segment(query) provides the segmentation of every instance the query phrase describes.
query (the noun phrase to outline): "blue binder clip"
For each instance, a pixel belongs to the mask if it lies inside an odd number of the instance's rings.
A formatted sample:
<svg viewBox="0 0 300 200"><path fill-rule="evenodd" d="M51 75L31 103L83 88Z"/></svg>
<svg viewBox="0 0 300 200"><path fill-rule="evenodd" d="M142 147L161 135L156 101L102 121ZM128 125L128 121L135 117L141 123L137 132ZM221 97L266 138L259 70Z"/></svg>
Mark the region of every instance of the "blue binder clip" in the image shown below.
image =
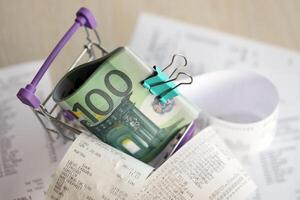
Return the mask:
<svg viewBox="0 0 300 200"><path fill-rule="evenodd" d="M169 76L166 75L159 67L155 66L153 67L154 71L154 74L145 80L143 81L143 85L146 89L150 89L152 85L165 81L169 80Z"/></svg>
<svg viewBox="0 0 300 200"><path fill-rule="evenodd" d="M168 100L173 98L179 95L179 91L176 89L179 85L186 84L191 84L193 80L191 76L183 72L179 72L176 77L177 78L171 79L170 79L178 70L180 68L175 68L169 77L164 71L171 67L176 57L180 57L184 59L184 62L183 67L187 66L187 61L185 57L181 55L176 54L174 55L173 55L171 63L168 66L161 70L159 67L155 66L153 67L154 71L154 74L142 82L143 86L150 91L153 95L158 96L159 100L163 103L167 103ZM176 85L173 81L175 81L181 74L183 74L191 78L191 82L185 83L181 83Z"/></svg>
<svg viewBox="0 0 300 200"><path fill-rule="evenodd" d="M167 103L168 100L173 98L179 95L179 92L177 88L181 85L187 84L191 84L193 81L193 77L184 72L179 72L176 77L176 78L169 80L168 81L159 83L153 86L150 90L151 93L159 91L163 91L157 95L161 103ZM183 82L179 83L176 85L173 81L177 80L180 75L184 75L188 77L189 77L190 81L186 82ZM166 84L168 84L168 88L165 87ZM153 92L151 92L152 89ZM166 90L163 90L164 89Z"/></svg>

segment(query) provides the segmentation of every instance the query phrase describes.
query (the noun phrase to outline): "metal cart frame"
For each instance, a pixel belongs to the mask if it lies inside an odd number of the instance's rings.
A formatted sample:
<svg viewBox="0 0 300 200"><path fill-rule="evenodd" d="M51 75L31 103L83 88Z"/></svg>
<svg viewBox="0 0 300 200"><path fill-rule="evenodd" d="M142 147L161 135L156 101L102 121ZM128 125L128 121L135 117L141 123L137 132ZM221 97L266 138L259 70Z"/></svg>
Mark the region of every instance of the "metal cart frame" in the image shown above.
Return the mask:
<svg viewBox="0 0 300 200"><path fill-rule="evenodd" d="M107 54L107 52L101 45L101 41L99 35L96 30L97 24L96 20L91 11L83 7L77 11L75 21L73 25L69 29L57 44L44 62L31 82L19 90L17 96L21 101L24 104L30 107L52 140L54 140L52 132L58 136L62 136L65 140L74 140L77 134L79 134L85 129L75 118L70 112L61 109L54 101L50 102L53 91L53 89L43 102L35 94L40 81L48 70L50 66L60 52L73 35L80 27L84 27L86 34L86 42L83 49L71 65L68 70L69 71L76 68L85 55L88 55L88 61L91 61L95 59L96 55L95 51L97 50L101 52L102 56ZM91 36L91 31L95 36L94 42Z"/></svg>

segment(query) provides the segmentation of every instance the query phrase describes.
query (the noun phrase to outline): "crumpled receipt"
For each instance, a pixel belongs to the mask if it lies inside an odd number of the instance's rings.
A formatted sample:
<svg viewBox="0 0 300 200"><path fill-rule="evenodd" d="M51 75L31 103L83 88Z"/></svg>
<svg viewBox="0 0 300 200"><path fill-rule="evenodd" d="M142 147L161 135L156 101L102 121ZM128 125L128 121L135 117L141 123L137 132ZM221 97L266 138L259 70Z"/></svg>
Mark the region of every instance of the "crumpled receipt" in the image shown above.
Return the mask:
<svg viewBox="0 0 300 200"><path fill-rule="evenodd" d="M197 200L201 199L206 200L245 200L256 188L256 186L244 169L221 139L217 135L215 130L211 127L208 127L202 130L176 153L171 157L148 178L142 190L135 196L134 200L169 200L173 199L184 200Z"/></svg>
<svg viewBox="0 0 300 200"><path fill-rule="evenodd" d="M124 200L130 200L135 193L140 190L142 185L153 170L152 167L102 142L96 138L82 133L74 142L64 157L56 172L53 180L46 194L46 200L96 200L100 199L109 200L113 200L117 199Z"/></svg>
<svg viewBox="0 0 300 200"><path fill-rule="evenodd" d="M237 160L216 133L212 127L207 127L196 135L153 173L153 168L100 141L96 138L81 134L70 148L60 165L54 179L47 193L47 200L94 200L98 199L107 200L167 200L171 199L190 200L206 199L209 200L242 200L247 198L256 188L256 186Z"/></svg>

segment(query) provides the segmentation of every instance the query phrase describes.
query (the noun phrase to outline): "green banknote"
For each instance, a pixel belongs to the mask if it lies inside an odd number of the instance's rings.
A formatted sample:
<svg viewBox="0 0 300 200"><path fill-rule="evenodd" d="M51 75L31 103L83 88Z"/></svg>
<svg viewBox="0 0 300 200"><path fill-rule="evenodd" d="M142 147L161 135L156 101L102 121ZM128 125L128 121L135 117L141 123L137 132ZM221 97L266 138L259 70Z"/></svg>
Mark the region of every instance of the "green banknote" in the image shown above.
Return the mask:
<svg viewBox="0 0 300 200"><path fill-rule="evenodd" d="M197 109L193 106L181 96L176 97L165 104L160 103L147 89L142 86L141 82L153 73L153 69L145 64L131 51L128 48L120 47L106 56L99 59L82 65L67 73L60 81L54 89L53 98L63 109L71 111L85 127L103 141L145 162L151 161L166 145L176 134L181 128L190 123L196 118L198 114Z"/></svg>

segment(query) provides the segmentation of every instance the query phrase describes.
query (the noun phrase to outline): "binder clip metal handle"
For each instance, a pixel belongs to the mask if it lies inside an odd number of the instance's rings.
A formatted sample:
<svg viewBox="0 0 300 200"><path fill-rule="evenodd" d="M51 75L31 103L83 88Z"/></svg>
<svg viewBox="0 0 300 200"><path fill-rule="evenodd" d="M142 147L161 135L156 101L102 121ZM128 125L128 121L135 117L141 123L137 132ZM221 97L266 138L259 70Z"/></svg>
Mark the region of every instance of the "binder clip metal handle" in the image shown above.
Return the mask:
<svg viewBox="0 0 300 200"><path fill-rule="evenodd" d="M170 67L173 63L175 59L176 56L182 57L184 60L184 67L187 66L187 61L185 57L181 55L176 54L174 55L173 55L171 63L166 67L162 70L159 67L155 66L153 67L154 71L154 74L142 82L143 86L150 91L150 93L154 95L159 97L160 102L165 103L167 103L168 100L173 98L179 95L179 93L177 89L177 87L183 84L191 84L193 80L191 76L184 72L179 72L175 78L171 79L170 78L177 72L179 68L175 68L169 77L164 71ZM185 75L189 77L190 77L191 81L187 83L181 83L176 85L173 81L174 81L181 75Z"/></svg>
<svg viewBox="0 0 300 200"><path fill-rule="evenodd" d="M184 62L183 67L186 67L187 65L187 60L185 56L178 54L174 54L171 61L169 65L168 65L163 69L158 68L160 67L155 66L153 67L154 71L154 74L145 80L143 81L143 85L146 89L150 89L151 87L151 85L155 85L156 84L164 81L168 81L175 73L179 68L175 68L172 73L168 76L165 72L166 70L172 66L174 62L176 57L178 57L183 58ZM152 94L154 94L154 95L158 95L157 94L156 92Z"/></svg>
<svg viewBox="0 0 300 200"><path fill-rule="evenodd" d="M194 81L193 80L192 76L184 72L179 72L176 77L176 78L173 79L168 81L161 84L159 85L165 84L172 83L173 87L171 87L167 90L166 90L159 94L159 98L160 102L165 103L167 103L168 100L173 98L179 95L179 91L176 89L181 85L190 84ZM188 77L189 77L190 81L186 82L182 82L176 85L175 84L173 81L177 80L180 75L184 75ZM157 86L153 86L155 87L159 86L158 84Z"/></svg>
<svg viewBox="0 0 300 200"><path fill-rule="evenodd" d="M82 26L83 26L90 29L95 29L97 25L96 19L95 18L91 12L91 11L86 8L82 7L83 8L80 8L76 14L75 22L74 23L61 39L54 48L41 67L31 82L31 83L27 84L25 87L20 89L17 95L17 96L21 101L23 103L33 108L36 108L40 106L40 100L35 94L36 88L42 78L46 72L49 68L51 64L65 45L70 39L77 30Z"/></svg>

